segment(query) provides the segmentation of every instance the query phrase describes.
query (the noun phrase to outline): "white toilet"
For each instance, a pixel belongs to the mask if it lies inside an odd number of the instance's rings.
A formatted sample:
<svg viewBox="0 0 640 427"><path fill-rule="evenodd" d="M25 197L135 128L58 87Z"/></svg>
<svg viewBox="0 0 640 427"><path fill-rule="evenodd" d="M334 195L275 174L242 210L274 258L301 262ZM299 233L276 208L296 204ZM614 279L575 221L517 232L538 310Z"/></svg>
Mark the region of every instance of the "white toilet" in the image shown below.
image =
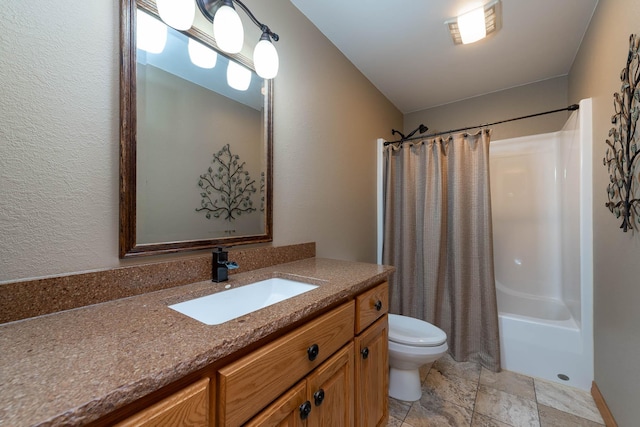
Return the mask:
<svg viewBox="0 0 640 427"><path fill-rule="evenodd" d="M404 401L418 401L422 395L419 370L421 366L435 361L445 354L448 350L446 333L434 325L419 319L389 313L388 317L389 327L389 362L390 366L389 381L389 396Z"/></svg>

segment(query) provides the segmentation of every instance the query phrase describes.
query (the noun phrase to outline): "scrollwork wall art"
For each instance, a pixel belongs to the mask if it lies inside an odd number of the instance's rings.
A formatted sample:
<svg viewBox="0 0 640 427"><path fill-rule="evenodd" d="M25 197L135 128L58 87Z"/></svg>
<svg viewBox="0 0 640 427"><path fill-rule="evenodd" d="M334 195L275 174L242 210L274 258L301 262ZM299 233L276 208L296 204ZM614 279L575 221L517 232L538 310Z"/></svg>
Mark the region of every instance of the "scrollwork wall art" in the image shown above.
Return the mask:
<svg viewBox="0 0 640 427"><path fill-rule="evenodd" d="M207 219L216 218L221 218L231 222L238 216L256 211L251 196L257 191L255 181L245 169L245 162L240 162L240 157L231 152L230 145L226 144L223 148L213 155L212 165L208 169L206 173L199 176L198 186L201 190L201 207L194 209L198 212L205 211Z"/></svg>
<svg viewBox="0 0 640 427"><path fill-rule="evenodd" d="M631 34L629 41L629 50L626 65L622 70L620 76L622 84L620 92L614 94L614 114L611 119L613 126L609 132L609 139L606 140L607 149L602 163L607 166L610 177L610 182L607 187L608 201L605 205L617 218L622 218L621 227L625 233L629 230L640 230L640 159L640 133L637 127L640 111L640 38L635 34Z"/></svg>

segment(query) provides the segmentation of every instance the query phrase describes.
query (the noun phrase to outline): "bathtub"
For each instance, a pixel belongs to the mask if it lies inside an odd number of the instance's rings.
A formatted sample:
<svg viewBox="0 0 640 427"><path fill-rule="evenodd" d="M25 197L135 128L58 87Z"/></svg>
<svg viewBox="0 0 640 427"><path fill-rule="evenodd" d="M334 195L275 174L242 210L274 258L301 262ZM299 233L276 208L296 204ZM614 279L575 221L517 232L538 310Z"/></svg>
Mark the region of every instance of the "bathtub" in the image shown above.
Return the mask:
<svg viewBox="0 0 640 427"><path fill-rule="evenodd" d="M519 295L506 289L500 282L496 283L499 312L499 322L502 369L525 374L531 376L565 384L587 390L591 387L592 369L589 365L588 349L584 349L582 331L563 302L555 299L526 295Z"/></svg>
<svg viewBox="0 0 640 427"><path fill-rule="evenodd" d="M580 102L580 109L572 114L562 131L490 142L490 171L494 247L494 261L500 337L502 368L508 370L588 390L593 380L593 315L591 171L591 104L588 100Z"/></svg>
<svg viewBox="0 0 640 427"><path fill-rule="evenodd" d="M592 148L591 99L581 100L579 110L572 113L562 131L490 142L490 172L496 285L502 369L589 390L593 379L593 328L592 169ZM383 229L383 139L377 139L377 194L377 250L378 262L382 263Z"/></svg>

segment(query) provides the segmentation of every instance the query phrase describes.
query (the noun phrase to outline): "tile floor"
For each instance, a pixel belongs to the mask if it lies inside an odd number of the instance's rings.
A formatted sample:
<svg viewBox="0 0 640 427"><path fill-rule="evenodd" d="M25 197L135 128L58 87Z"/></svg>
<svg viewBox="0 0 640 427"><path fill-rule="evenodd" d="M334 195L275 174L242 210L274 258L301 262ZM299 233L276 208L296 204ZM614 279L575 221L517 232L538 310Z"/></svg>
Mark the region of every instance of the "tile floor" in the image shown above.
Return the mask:
<svg viewBox="0 0 640 427"><path fill-rule="evenodd" d="M584 427L605 426L589 392L503 370L496 374L475 363L467 362L457 363L448 355L435 362L432 367L426 366L421 370L423 394L421 400L414 402L406 402L390 398L389 405L390 416L388 427L442 427L447 426L464 427Z"/></svg>

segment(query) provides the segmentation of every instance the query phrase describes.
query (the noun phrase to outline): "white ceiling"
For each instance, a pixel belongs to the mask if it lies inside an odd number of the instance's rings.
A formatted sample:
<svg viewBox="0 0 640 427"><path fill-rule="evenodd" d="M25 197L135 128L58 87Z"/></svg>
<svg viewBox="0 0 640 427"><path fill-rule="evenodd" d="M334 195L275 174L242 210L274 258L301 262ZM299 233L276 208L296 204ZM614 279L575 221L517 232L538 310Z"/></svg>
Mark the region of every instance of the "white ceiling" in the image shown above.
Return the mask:
<svg viewBox="0 0 640 427"><path fill-rule="evenodd" d="M502 0L502 29L485 39L470 45L454 45L445 21L487 2L466 0L290 0L315 25L404 114L500 90L568 74L598 0Z"/></svg>

